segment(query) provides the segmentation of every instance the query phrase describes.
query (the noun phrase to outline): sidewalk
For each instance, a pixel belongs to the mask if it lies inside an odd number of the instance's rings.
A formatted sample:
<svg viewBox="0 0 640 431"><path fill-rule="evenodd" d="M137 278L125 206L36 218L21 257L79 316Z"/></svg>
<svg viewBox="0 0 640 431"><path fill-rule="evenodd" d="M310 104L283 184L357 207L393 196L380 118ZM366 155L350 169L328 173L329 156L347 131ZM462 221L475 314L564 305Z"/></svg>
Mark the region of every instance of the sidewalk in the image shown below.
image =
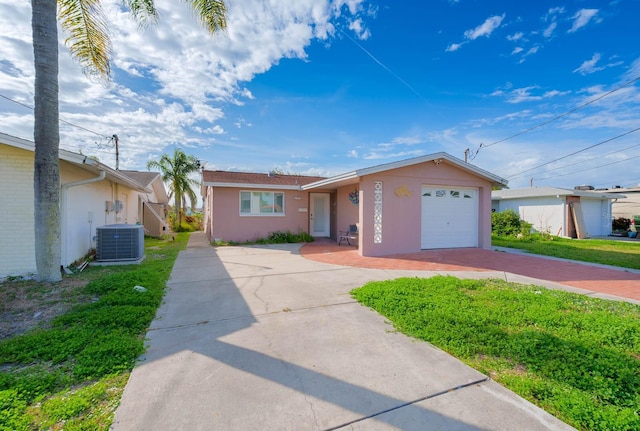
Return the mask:
<svg viewBox="0 0 640 431"><path fill-rule="evenodd" d="M299 245L235 247L210 247L202 233L195 233L175 263L165 299L148 333L148 349L132 373L114 420L113 430L351 430L566 430L570 427L447 354L426 343L416 341L393 331L384 318L353 300L348 291L369 281L412 275L431 276L438 271L405 271L348 267L321 263L301 257ZM455 275L472 277L500 275L492 271L462 271Z"/></svg>

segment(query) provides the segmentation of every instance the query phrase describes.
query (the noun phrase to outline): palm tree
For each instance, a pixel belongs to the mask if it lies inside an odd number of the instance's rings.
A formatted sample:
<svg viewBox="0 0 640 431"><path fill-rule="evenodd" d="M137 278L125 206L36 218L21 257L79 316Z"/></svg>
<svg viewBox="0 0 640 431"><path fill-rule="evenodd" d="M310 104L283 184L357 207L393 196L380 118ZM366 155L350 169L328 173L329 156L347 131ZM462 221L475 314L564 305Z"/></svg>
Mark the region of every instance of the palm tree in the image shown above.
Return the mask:
<svg viewBox="0 0 640 431"><path fill-rule="evenodd" d="M192 186L199 186L199 182L189 177L193 173L198 171L200 167L200 161L194 156L185 154L182 150L175 148L173 158L164 153L158 161L152 160L147 163L147 169L157 168L161 171L163 181L169 185L169 198L173 197L175 202L174 208L175 212L175 219L177 222L177 226L181 226L182 217L181 216L183 205L188 197L191 203L192 209L197 200L196 194L193 190Z"/></svg>
<svg viewBox="0 0 640 431"><path fill-rule="evenodd" d="M60 265L61 259L60 192L60 179L58 154L59 137L58 42L57 19L69 37L65 40L74 58L79 61L86 74L108 79L110 75L111 44L108 36L107 25L99 0L31 0L35 77L34 139L35 145L34 169L35 253L38 279L53 282L61 280ZM226 27L226 8L223 0L186 0L205 29L212 34ZM124 6L128 8L138 23L142 26L156 21L158 17L153 0L123 0Z"/></svg>

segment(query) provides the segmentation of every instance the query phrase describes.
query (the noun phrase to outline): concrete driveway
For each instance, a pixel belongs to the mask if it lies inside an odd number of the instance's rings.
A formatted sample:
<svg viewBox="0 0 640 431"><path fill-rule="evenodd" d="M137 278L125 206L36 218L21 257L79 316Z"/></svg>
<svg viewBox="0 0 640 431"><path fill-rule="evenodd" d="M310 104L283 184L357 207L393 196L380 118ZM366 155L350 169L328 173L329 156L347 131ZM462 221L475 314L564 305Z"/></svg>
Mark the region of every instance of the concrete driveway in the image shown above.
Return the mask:
<svg viewBox="0 0 640 431"><path fill-rule="evenodd" d="M369 281L408 275L430 276L437 272L380 270L337 266L305 259L299 255L299 245L284 245L216 248L209 246L202 233L192 234L187 250L181 252L175 263L165 299L148 333L148 350L133 371L124 393L112 427L116 431L147 430L512 430L564 430L570 427L447 354L430 345L394 332L391 326L375 312L356 303L349 295L350 290ZM488 277L500 275L489 272L455 273L460 277Z"/></svg>

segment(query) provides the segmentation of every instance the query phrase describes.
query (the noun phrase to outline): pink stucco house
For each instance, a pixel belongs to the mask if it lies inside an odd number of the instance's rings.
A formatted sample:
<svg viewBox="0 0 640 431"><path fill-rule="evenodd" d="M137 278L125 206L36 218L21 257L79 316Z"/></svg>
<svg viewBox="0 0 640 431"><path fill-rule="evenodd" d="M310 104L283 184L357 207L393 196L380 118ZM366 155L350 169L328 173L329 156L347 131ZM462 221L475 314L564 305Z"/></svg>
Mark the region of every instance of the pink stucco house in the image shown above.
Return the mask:
<svg viewBox="0 0 640 431"><path fill-rule="evenodd" d="M422 249L468 247L488 248L491 244L491 191L493 186L506 186L506 180L445 153L438 153L357 170L329 178L301 176L218 171L203 171L202 186L205 230L210 240L248 241L267 236L269 232L279 231L306 232L313 236L337 239L339 231L347 230L350 224L357 224L359 232L359 253L364 256L378 256L416 252Z"/></svg>

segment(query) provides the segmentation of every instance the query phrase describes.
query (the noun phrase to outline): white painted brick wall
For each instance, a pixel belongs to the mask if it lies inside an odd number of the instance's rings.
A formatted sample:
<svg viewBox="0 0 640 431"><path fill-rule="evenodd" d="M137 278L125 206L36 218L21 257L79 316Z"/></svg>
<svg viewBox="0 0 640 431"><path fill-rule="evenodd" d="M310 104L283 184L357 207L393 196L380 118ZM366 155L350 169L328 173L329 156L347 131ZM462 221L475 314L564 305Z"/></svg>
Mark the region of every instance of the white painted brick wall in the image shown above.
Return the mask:
<svg viewBox="0 0 640 431"><path fill-rule="evenodd" d="M5 145L0 143L0 278L11 275L23 275L35 272L34 235L33 173L33 153Z"/></svg>

